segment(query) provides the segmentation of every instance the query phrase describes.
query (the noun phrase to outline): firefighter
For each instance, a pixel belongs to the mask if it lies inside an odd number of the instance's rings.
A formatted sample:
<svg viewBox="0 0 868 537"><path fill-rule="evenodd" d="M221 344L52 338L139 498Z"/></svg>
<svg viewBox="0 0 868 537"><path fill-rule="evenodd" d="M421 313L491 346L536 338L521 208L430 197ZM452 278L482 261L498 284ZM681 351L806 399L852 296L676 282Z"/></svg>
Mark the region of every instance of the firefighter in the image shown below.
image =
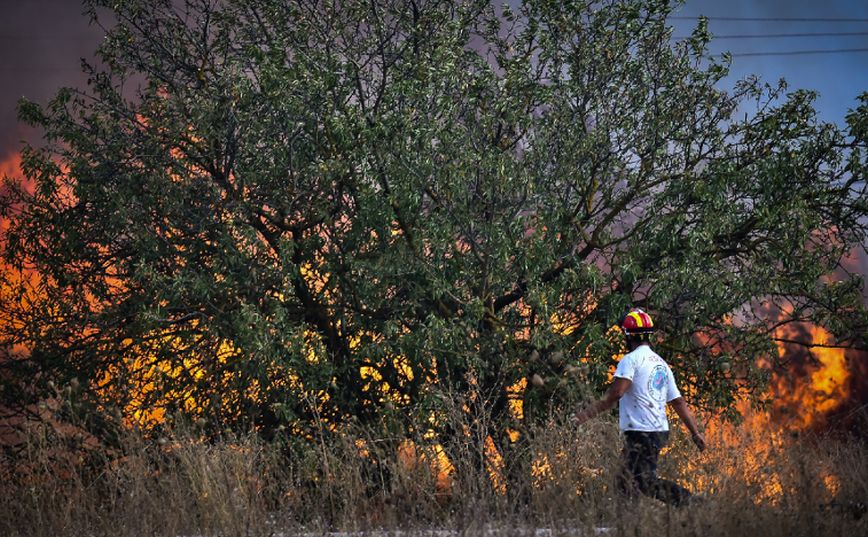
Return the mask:
<svg viewBox="0 0 868 537"><path fill-rule="evenodd" d="M628 353L619 361L613 380L604 397L576 414L574 421L579 425L619 403L619 427L624 438L623 465L617 480L617 488L622 495L632 499L641 493L676 506L686 505L691 499L690 492L676 483L659 478L656 471L659 452L668 441L669 427L665 407L668 403L687 427L697 448L701 451L706 447L705 439L699 430L694 415L678 390L670 366L650 347L650 337L654 330L653 321L647 313L637 308L630 311L623 319L621 327L625 334Z"/></svg>

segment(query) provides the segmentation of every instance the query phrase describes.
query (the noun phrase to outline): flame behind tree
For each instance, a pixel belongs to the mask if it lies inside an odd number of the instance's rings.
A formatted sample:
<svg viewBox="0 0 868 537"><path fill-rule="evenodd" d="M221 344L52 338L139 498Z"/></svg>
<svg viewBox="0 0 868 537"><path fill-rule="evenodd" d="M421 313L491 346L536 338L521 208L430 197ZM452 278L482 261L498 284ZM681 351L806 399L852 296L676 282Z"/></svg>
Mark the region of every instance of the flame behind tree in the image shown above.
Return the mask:
<svg viewBox="0 0 868 537"><path fill-rule="evenodd" d="M754 391L764 380L755 363L776 353L774 334L782 322L809 320L827 328L839 345L862 345L867 321L858 278L823 280L866 235L865 146L868 103L851 113L848 130L817 120L810 94L745 80L729 93L716 89L728 67L707 55L707 26L701 20L691 38L671 44L667 2L528 2L512 14L480 1L300 3L280 0L203 2L89 2L89 6L111 8L116 22L98 53L105 67L91 68L88 88L61 90L46 107L22 102L20 118L45 130L45 146L25 148L22 167L35 190L8 189L1 205L10 224L3 251L10 268L38 270L38 291L25 303L8 301L1 306L15 322L2 327L3 345L26 345L30 355L3 360L3 404L33 404L76 379L74 409L92 431L106 436L116 422L143 416L197 420L208 433L253 428L268 436L283 428L303 433L351 419L367 422L388 413L408 429L431 426L447 451L471 435L487 445L502 439L454 427L435 415L446 406L486 418L504 430L515 425L514 399L522 397L522 420L532 420L601 387L620 344L609 329L631 305L654 311L666 354L695 403L706 408L731 407L739 389ZM789 307L786 319L769 316L768 302ZM754 102L754 114L738 118Z"/></svg>
<svg viewBox="0 0 868 537"><path fill-rule="evenodd" d="M831 334L822 328L808 325L792 325L779 334L779 359L772 369L772 380L769 389L771 400L771 418L778 423L793 430L805 430L826 431L837 429L851 430L861 436L865 434L865 406L868 402L868 393L864 389L864 374L866 355L863 351L835 346ZM807 341L807 346L799 345Z"/></svg>

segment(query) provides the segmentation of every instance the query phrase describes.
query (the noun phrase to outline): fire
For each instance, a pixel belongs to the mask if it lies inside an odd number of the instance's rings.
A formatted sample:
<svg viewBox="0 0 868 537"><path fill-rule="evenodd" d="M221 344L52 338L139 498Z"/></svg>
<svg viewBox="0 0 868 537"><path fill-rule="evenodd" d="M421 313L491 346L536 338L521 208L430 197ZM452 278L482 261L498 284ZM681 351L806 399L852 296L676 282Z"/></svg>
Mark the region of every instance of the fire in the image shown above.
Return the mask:
<svg viewBox="0 0 868 537"><path fill-rule="evenodd" d="M755 504L778 504L793 493L800 484L786 471L788 454L798 451L798 440L803 432L822 430L830 425L827 418L851 397L851 373L844 348L835 348L832 335L820 326L802 325L788 328L777 334L779 362L784 366L772 369L772 379L767 395L771 406L766 410L753 408L748 400L741 400L737 406L745 420L739 425L710 421L706 432L711 448L699 460L687 460L686 476L699 490L713 492L727 481L739 482ZM811 465L821 492L826 501L834 499L841 489L841 478L830 465L820 460L814 460ZM704 474L702 461L714 461L714 472Z"/></svg>
<svg viewBox="0 0 868 537"><path fill-rule="evenodd" d="M794 365L786 372L774 371L771 389L773 401L772 413L751 411L745 401L739 405L748 418L741 428L716 424L709 428L709 436L719 439L717 460L730 461L717 475L704 482L698 478L699 489L712 489L719 476L741 479L753 490L755 502L777 503L784 496L788 486L782 476L769 469L789 438L780 426L786 418L788 428L804 431L823 424L827 415L836 410L849 395L851 377L844 349L834 348L832 335L821 327L808 327L810 352L793 362L793 347L786 342L806 339L792 328L779 335L778 352L782 362ZM436 442L423 448L408 440L398 448L398 458L407 469L414 469L423 465L436 481L437 489L442 491L450 489L455 469L441 445ZM132 417L138 423L159 422L164 419L164 406L142 404L154 387L151 379L161 375L181 374L167 364L150 363L148 354L139 349L132 358L136 369L148 367L140 393L132 398ZM486 436L483 446L487 470L494 489L500 493L506 491L505 462L491 437ZM597 305L589 294L582 310L550 313L549 320L555 333L568 336ZM379 389L384 400L390 399L397 403L406 403L384 380L374 365L361 367L360 376L369 383L365 390ZM522 395L528 385L526 377L508 388L510 414L519 421L524 417ZM320 273L312 263L301 267L302 276L309 287L319 294L327 287L328 275ZM552 476L552 460L542 453L534 462L531 473L538 485ZM20 177L21 156L16 154L0 162L0 177ZM821 483L833 498L841 487L841 479L829 470L821 474ZM408 381L413 380L413 370L402 356L388 356L393 366ZM529 339L529 327L520 327L515 334L521 339ZM530 310L522 300L517 306L524 317ZM9 224L0 219L0 242ZM518 431L508 430L509 437L514 443L518 438ZM184 363L197 375L199 369L192 363ZM310 361L318 360L311 344ZM460 250L468 246L459 242L456 247ZM227 348L223 354L232 354L235 349ZM610 327L609 333L617 332L617 327ZM727 458L725 451L736 454ZM360 344L357 337L351 346ZM362 452L367 446L358 445ZM393 229L393 235L402 233Z"/></svg>
<svg viewBox="0 0 868 537"><path fill-rule="evenodd" d="M12 299L11 289L26 281L34 281L35 275L25 267L21 272L12 270L0 259L0 269L3 273L3 277L0 281L0 297L4 300ZM0 161L0 179L4 182L8 179L13 181L22 180L26 189L31 186L23 176L21 169L22 159L20 154L14 153ZM0 217L0 251L3 250L9 223L6 219ZM21 344L14 344L10 350L12 355L21 356L25 355L30 351ZM18 321L13 319L5 311L0 317L0 321L8 326L16 327ZM4 184L0 182L0 196L4 195L6 188ZM27 297L20 297L14 300L22 301L22 305Z"/></svg>
<svg viewBox="0 0 868 537"><path fill-rule="evenodd" d="M776 418L789 426L803 430L824 425L825 418L848 398L850 375L845 349L832 347L833 341L830 333L819 326L809 326L810 342L810 353L793 355L785 342L799 339L798 335L790 331L782 337L783 342L778 343L779 355L783 363L789 366L785 372L775 372L772 388L774 399L773 410Z"/></svg>
<svg viewBox="0 0 868 537"><path fill-rule="evenodd" d="M21 156L17 153L14 153L3 160L0 160L0 177L20 177Z"/></svg>
<svg viewBox="0 0 868 537"><path fill-rule="evenodd" d="M425 446L421 446L409 439L404 441L398 446L397 457L402 469L413 474L421 470L433 477L436 490L440 493L445 493L451 489L455 469L442 446L438 443Z"/></svg>
<svg viewBox="0 0 868 537"><path fill-rule="evenodd" d="M797 431L774 421L774 413L751 408L746 400L739 404L746 420L738 425L716 421L710 422L706 431L709 448L698 457L692 448L684 444L679 455L683 457L681 478L695 491L712 496L725 490L736 491L757 505L781 505L801 496L810 495L819 503L834 502L842 492L846 469L841 465L839 452L834 443L814 442L811 438L799 435Z"/></svg>
<svg viewBox="0 0 868 537"><path fill-rule="evenodd" d="M21 178L21 157L19 153L15 153L10 156L0 161L0 179L4 180L8 178L16 180ZM0 217L0 245L5 238L6 231L8 228L8 221ZM4 192L5 188L0 183L0 195Z"/></svg>

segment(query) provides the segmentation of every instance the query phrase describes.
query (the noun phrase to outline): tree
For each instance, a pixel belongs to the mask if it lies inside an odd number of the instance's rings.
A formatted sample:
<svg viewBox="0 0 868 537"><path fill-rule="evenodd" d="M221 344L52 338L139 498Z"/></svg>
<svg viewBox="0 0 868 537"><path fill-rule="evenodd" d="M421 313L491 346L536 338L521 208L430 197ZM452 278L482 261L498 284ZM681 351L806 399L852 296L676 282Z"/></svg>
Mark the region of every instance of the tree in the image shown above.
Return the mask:
<svg viewBox="0 0 868 537"><path fill-rule="evenodd" d="M105 433L119 419L150 425L190 418L215 435L227 427L273 434L282 426L301 434L350 419L368 422L386 414L403 421L406 431L431 426L445 438L457 432L429 417L453 395L464 412L485 414L498 427L516 426L515 397L523 400L524 421L532 422L602 386L621 346L614 324L634 304L652 311L661 329L660 345L693 401L706 408L730 408L737 391L753 392L763 383L757 360L776 358L776 327L805 319L829 328L840 345L864 346L866 318L860 275L829 279L849 251L865 243L867 94L845 129L818 120L810 93L745 79L729 92L719 89L729 64L707 55L708 28L702 19L690 38L674 43L666 19L673 7L666 1L527 1L513 12L482 1L289 2L283 1L91 1L91 15L109 7L114 21L86 89L62 89L46 107L23 101L20 118L45 130L45 146L24 149L24 170L34 189L10 185L2 207L11 224L3 249L8 265L40 276L15 282L7 270L3 343L30 349L4 361L4 405L31 404L75 382L74 406L94 431Z"/></svg>

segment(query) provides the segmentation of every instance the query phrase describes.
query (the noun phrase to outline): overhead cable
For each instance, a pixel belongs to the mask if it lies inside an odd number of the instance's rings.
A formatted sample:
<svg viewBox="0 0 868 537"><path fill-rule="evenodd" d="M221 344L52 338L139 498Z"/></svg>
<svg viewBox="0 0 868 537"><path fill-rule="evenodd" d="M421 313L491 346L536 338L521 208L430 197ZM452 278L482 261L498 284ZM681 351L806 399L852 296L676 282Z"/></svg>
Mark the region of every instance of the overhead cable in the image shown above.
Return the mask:
<svg viewBox="0 0 868 537"><path fill-rule="evenodd" d="M723 39L742 39L759 38L763 39L768 38L817 37L836 37L859 36L868 36L868 32L816 32L814 33L790 33L768 34L711 34L712 40ZM687 39L691 36L682 36L675 39Z"/></svg>
<svg viewBox="0 0 868 537"><path fill-rule="evenodd" d="M786 56L803 55L826 54L859 53L868 52L868 48L851 48L849 49L828 49L806 50L782 51L754 52L736 52L729 54L733 57L768 56Z"/></svg>
<svg viewBox="0 0 868 537"><path fill-rule="evenodd" d="M841 23L868 22L868 18L847 18L815 17L724 17L704 16L710 21L749 21L772 22L832 22ZM699 19L701 15L695 16L670 16L666 19L679 20L691 20L695 21Z"/></svg>

